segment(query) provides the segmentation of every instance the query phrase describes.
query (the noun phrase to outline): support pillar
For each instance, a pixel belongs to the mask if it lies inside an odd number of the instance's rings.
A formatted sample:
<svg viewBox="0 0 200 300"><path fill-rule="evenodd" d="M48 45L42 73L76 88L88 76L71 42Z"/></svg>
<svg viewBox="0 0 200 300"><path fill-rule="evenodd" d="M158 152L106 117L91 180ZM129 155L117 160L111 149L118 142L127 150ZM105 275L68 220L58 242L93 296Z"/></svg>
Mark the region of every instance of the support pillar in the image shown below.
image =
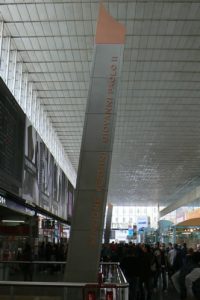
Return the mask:
<svg viewBox="0 0 200 300"><path fill-rule="evenodd" d="M3 34L4 24L2 20L0 23L0 59L1 61L1 57L2 53L1 54L2 48Z"/></svg>
<svg viewBox="0 0 200 300"><path fill-rule="evenodd" d="M112 215L113 209L113 205L110 203L109 202L107 209L106 224L104 239L104 243L108 243L110 242L111 228Z"/></svg>
<svg viewBox="0 0 200 300"><path fill-rule="evenodd" d="M173 229L173 244L176 244L176 226L174 224Z"/></svg>
<svg viewBox="0 0 200 300"><path fill-rule="evenodd" d="M6 84L7 84L8 74L9 63L10 47L10 37L2 37L1 46L1 51L0 68L0 75L3 79Z"/></svg>
<svg viewBox="0 0 200 300"><path fill-rule="evenodd" d="M123 56L125 29L123 25L115 21L106 11L102 3L100 7L96 36L96 45L94 58L87 106L83 134L80 156L75 201L69 245L69 249L66 267L65 280L69 282L97 282L99 268L100 252L101 251L105 212L109 177L116 116L116 96Z"/></svg>

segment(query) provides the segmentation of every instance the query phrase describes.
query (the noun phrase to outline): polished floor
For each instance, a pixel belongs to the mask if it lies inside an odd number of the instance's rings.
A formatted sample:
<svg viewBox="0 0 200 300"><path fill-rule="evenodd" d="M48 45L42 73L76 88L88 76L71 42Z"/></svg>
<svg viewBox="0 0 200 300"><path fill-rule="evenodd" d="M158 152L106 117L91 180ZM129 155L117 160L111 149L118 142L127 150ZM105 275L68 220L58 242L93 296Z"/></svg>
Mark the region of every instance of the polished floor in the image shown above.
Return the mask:
<svg viewBox="0 0 200 300"><path fill-rule="evenodd" d="M175 289L170 283L167 290L167 291L164 292L160 289L159 289L153 293L152 300L178 300L180 299L179 295Z"/></svg>
<svg viewBox="0 0 200 300"><path fill-rule="evenodd" d="M168 291L164 293L165 292L160 292L160 291L153 294L152 300L179 300L180 298L177 292L171 289L168 290Z"/></svg>

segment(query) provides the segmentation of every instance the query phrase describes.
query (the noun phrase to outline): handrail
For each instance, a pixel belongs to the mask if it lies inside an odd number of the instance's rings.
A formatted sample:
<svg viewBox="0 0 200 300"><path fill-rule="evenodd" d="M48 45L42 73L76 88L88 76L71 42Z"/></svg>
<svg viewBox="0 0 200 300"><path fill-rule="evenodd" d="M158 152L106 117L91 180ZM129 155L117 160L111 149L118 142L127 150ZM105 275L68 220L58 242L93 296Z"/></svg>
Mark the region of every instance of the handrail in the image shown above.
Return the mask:
<svg viewBox="0 0 200 300"><path fill-rule="evenodd" d="M127 283L119 283L113 284L107 283L89 282L45 282L27 281L0 281L0 285L5 286L45 286L50 287L48 286L61 287L83 287L87 285L96 286L103 288L120 288L127 287L130 285Z"/></svg>
<svg viewBox="0 0 200 300"><path fill-rule="evenodd" d="M48 299L70 300L73 299L79 300L98 299L104 300L108 299L119 300L128 300L128 296L129 286L118 263L100 263L100 271L99 275L101 274L99 282L63 282L63 272L66 262L48 261L3 261L3 263L7 262L1 269L3 276L6 280L0 280L0 295L1 299L13 300L22 299L19 297L27 295L27 299L32 300L33 294L40 297L40 295L45 297L48 296ZM11 279L8 274L10 269L12 270L11 264L17 264L21 267L22 271L21 275L23 275L23 270L32 269L37 272L39 268L39 272L34 276L30 278L26 282L27 276L22 282L18 273L15 277L16 281ZM54 281L50 281L52 277L51 278L52 265L57 265L61 263L58 274L58 278L53 277ZM42 281L32 281L31 278L42 279ZM32 264L29 268L22 264L28 264ZM43 270L42 264L47 265ZM34 268L34 264L38 264ZM40 268L42 271L42 275L40 272ZM59 278L59 281L54 280ZM42 295L40 293L42 290Z"/></svg>
<svg viewBox="0 0 200 300"><path fill-rule="evenodd" d="M30 282L35 282L31 280L37 279L36 280L40 279L42 280L37 282L52 282L52 277L48 277L44 274L48 273L48 276L51 276L53 273L56 276L54 280L57 284L59 281L63 283L63 277L64 268L66 264L66 261L19 261L14 260L12 261L0 261L0 267L2 278L0 278L0 282L17 282L23 279L18 276L16 278L16 271L17 270L13 269L11 275L9 275L9 271L11 267L15 268L16 265L20 267L19 271L20 271L20 276L24 276L24 281L30 280ZM105 284L126 284L127 282L125 277L120 267L120 262L100 262L99 267L99 281ZM25 268L26 264L30 265L30 269ZM60 266L60 269L53 269L58 267L56 266ZM39 268L44 265L44 269ZM56 271L58 270L58 274ZM23 267L24 264L24 269Z"/></svg>
<svg viewBox="0 0 200 300"><path fill-rule="evenodd" d="M106 262L100 261L100 264L103 265L115 265L119 266L121 264L118 262Z"/></svg>
<svg viewBox="0 0 200 300"><path fill-rule="evenodd" d="M66 261L38 261L32 260L28 261L18 260L14 261L16 260L8 260L4 261L5 260L1 261L0 262L1 263L6 263L10 264L14 263L12 264L17 263L27 263L31 264L29 263L36 264L66 264Z"/></svg>
<svg viewBox="0 0 200 300"><path fill-rule="evenodd" d="M0 260L0 263L29 263L44 264L42 263L49 264L47 263L52 264L50 263L57 264L65 264L68 262L66 261L49 261L33 260L25 260L27 261L21 260ZM118 262L100 262L100 265L114 265L118 266L121 264Z"/></svg>

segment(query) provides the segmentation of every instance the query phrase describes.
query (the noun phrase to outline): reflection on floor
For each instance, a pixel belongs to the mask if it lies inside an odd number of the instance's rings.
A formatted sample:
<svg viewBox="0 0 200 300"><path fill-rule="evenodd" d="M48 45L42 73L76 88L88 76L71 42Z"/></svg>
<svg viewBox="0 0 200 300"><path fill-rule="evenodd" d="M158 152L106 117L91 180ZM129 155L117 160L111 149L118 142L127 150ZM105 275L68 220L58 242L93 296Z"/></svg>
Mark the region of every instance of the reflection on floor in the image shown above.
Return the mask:
<svg viewBox="0 0 200 300"><path fill-rule="evenodd" d="M39 286L29 287L28 286L21 288L23 287L14 287L12 291L11 292L10 287L2 286L0 288L0 300L9 300L13 299L12 296L12 292L14 296L14 300L61 300L66 299L64 291L62 287L49 286L47 287L37 287ZM159 288L153 292L152 299L150 300L179 300L180 298L179 294L175 290L170 281L167 291L163 292L162 287L160 281L162 280L159 280L158 284ZM105 293L102 298L101 297L101 296L96 299L103 299L103 300L107 299ZM73 299L71 299L67 297L68 300L76 300L74 296ZM82 297L78 297L78 299L82 299ZM131 299L134 300L136 299ZM140 299L143 300L145 299Z"/></svg>
<svg viewBox="0 0 200 300"><path fill-rule="evenodd" d="M180 298L179 294L178 294L174 288L174 287L170 286L172 285L170 284L166 292L163 292L163 291L159 289L153 293L152 300L179 300Z"/></svg>

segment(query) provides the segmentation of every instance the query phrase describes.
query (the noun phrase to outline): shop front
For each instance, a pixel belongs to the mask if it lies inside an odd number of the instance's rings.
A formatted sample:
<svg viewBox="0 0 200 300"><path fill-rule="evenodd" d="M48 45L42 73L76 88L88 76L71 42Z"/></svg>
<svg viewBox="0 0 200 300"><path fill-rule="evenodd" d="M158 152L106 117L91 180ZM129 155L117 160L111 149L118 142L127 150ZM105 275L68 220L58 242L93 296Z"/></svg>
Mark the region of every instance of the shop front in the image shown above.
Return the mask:
<svg viewBox="0 0 200 300"><path fill-rule="evenodd" d="M179 223L174 226L175 231L176 243L179 244L187 243L187 248L191 247L196 250L200 245L200 218L193 218Z"/></svg>

